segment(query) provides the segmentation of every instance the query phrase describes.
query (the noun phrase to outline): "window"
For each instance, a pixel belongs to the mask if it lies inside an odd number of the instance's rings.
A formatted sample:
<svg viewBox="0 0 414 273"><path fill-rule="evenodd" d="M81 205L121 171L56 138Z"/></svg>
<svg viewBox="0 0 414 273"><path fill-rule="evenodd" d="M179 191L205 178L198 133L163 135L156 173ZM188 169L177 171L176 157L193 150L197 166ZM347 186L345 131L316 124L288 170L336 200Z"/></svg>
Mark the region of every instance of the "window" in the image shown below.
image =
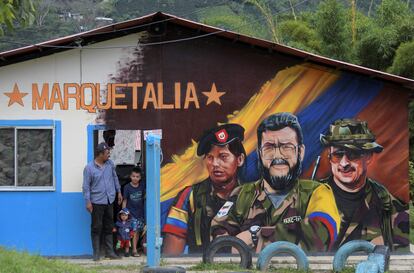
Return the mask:
<svg viewBox="0 0 414 273"><path fill-rule="evenodd" d="M54 189L53 158L53 152L54 148L53 141L54 132L53 127L11 127L0 127L0 189L26 189L31 190Z"/></svg>

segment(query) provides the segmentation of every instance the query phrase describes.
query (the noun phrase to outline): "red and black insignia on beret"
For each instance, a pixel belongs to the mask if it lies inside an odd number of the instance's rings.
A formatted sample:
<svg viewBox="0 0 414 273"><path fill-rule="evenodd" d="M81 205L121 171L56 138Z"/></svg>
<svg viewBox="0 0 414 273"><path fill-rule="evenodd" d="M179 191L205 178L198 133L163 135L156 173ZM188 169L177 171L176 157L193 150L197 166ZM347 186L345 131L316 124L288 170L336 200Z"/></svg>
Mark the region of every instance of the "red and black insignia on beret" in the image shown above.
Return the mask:
<svg viewBox="0 0 414 273"><path fill-rule="evenodd" d="M223 143L227 142L228 136L228 134L226 130L224 129L222 129L218 131L215 134L216 138L218 142Z"/></svg>

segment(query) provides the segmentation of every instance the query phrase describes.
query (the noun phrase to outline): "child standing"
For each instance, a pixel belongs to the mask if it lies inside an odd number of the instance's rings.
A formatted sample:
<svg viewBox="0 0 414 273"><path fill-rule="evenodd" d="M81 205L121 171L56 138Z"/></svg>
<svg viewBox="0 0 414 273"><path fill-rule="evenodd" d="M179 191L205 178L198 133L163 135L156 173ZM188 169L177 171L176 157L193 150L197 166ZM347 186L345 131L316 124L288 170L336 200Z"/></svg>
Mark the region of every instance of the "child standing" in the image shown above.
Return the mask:
<svg viewBox="0 0 414 273"><path fill-rule="evenodd" d="M129 255L130 244L130 240L133 235L133 224L130 218L130 214L129 209L125 208L118 212L118 220L115 225L116 227L118 241L117 244L117 248L119 248L124 249L125 253L125 256L128 257Z"/></svg>
<svg viewBox="0 0 414 273"><path fill-rule="evenodd" d="M145 225L145 213L144 215L145 207L145 185L140 178L142 173L140 168L136 167L131 172L130 176L131 182L124 186L123 200L122 207L128 209L134 219L133 220L134 234L132 248L132 255L137 258L139 255L137 252L137 245L140 235Z"/></svg>

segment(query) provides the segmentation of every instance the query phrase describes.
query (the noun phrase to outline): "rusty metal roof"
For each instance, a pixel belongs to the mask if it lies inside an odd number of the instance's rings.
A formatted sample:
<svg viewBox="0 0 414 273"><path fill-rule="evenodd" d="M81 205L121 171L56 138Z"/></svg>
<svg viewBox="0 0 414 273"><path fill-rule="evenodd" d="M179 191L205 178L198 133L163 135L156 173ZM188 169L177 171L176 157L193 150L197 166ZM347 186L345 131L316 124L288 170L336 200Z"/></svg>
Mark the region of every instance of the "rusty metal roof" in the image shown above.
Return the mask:
<svg viewBox="0 0 414 273"><path fill-rule="evenodd" d="M129 34L133 31L139 30L140 26L148 26L148 24L154 24L167 21L170 23L196 30L202 33L211 33L214 35L226 38L232 41L242 42L257 47L303 59L305 61L327 66L335 68L344 71L350 71L396 83L414 91L414 80L372 69L325 57L269 41L248 36L203 24L175 16L167 13L157 12L145 16L130 20L105 26L88 31L59 38L32 45L11 50L0 53L0 66L2 66L54 53L60 51L72 49L72 47L65 48L63 47L69 45L76 45L76 42L82 40L88 40L92 43L108 40L115 37ZM54 48L56 46L61 46L64 48Z"/></svg>

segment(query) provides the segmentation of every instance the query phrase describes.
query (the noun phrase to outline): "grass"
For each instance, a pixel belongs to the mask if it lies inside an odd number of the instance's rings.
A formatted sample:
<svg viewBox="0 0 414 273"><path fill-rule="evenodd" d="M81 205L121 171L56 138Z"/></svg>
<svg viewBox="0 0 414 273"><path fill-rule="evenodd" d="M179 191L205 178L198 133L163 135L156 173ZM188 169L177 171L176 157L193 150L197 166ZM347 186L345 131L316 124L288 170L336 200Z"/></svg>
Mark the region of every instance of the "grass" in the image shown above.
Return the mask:
<svg viewBox="0 0 414 273"><path fill-rule="evenodd" d="M284 273L311 273L311 271L307 271L301 270L290 268L274 268L270 267L267 272L271 272Z"/></svg>
<svg viewBox="0 0 414 273"><path fill-rule="evenodd" d="M212 264L208 263L202 263L202 262L187 269L187 271L215 271L219 272L224 271L245 272L260 273L262 272L255 269L256 268L249 269L245 269L241 268L238 264L222 263L216 263ZM289 273L312 273L312 271L305 271L292 268L276 268L271 266L266 272ZM340 273L355 273L355 267L347 267ZM330 272L332 271L327 271Z"/></svg>
<svg viewBox="0 0 414 273"><path fill-rule="evenodd" d="M355 268L353 267L346 267L340 272L343 273L355 273Z"/></svg>
<svg viewBox="0 0 414 273"><path fill-rule="evenodd" d="M191 267L186 270L189 271L221 271L225 270L240 271L246 271L246 269L241 268L238 264L222 263L202 263L202 262L198 264Z"/></svg>
<svg viewBox="0 0 414 273"><path fill-rule="evenodd" d="M31 255L27 253L23 252L19 252L12 250L7 250L0 247L0 273L28 273L26 272L35 273L94 273L98 272L92 269L87 269L77 265L66 263L62 261L44 258L38 255Z"/></svg>
<svg viewBox="0 0 414 273"><path fill-rule="evenodd" d="M89 268L94 270L98 272L105 271L110 271L119 270L129 272L139 272L143 267L143 265L138 264L136 265L96 265L88 266Z"/></svg>

